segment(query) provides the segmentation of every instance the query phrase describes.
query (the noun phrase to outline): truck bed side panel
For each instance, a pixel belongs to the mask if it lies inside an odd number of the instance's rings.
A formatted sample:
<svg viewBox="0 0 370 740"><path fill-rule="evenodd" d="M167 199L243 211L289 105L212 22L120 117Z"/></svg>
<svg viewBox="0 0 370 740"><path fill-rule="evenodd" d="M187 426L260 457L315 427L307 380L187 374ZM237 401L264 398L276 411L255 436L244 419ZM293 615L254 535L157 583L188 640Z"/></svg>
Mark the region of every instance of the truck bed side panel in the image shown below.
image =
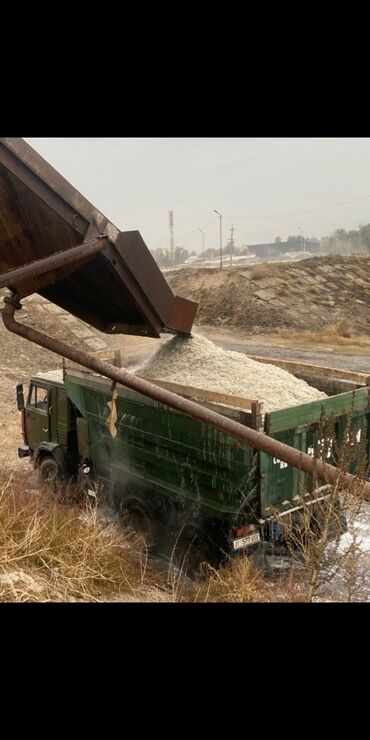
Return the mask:
<svg viewBox="0 0 370 740"><path fill-rule="evenodd" d="M117 435L114 439L105 424L109 409L108 404L111 400L110 385L100 386L89 379L80 381L67 376L65 382L68 395L88 422L91 457L99 474L103 477L116 479L117 483L130 479L171 497L179 497L218 516L228 513L237 513L243 504L249 503L257 496L256 481L256 472L252 450L241 446L234 440L209 426L173 411L157 402L121 387L116 401L117 417L116 425Z"/></svg>
<svg viewBox="0 0 370 740"><path fill-rule="evenodd" d="M345 442L351 447L352 460L347 470L353 473L359 461L361 448L368 445L368 423L369 407L368 388L362 388L355 391L338 395L319 401L266 414L265 425L266 432L275 438L306 453L321 457L329 463L336 466L338 458L338 446ZM260 453L260 467L262 475L261 488L261 516L268 514L271 508L277 507L284 501L290 502L312 487L312 478L301 471L293 468L276 458ZM352 439L347 439L350 429L352 435ZM365 448L365 454L369 455L369 450Z"/></svg>

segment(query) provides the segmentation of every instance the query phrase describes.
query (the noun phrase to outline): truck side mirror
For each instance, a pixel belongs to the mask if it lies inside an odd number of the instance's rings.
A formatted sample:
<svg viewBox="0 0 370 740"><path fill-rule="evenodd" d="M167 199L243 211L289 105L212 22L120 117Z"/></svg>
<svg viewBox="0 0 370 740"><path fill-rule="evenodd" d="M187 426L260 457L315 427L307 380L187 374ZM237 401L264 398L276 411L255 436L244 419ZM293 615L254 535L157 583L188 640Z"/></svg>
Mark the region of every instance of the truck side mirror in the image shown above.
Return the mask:
<svg viewBox="0 0 370 740"><path fill-rule="evenodd" d="M23 385L19 383L16 387L17 405L18 410L21 411L25 408L24 400Z"/></svg>

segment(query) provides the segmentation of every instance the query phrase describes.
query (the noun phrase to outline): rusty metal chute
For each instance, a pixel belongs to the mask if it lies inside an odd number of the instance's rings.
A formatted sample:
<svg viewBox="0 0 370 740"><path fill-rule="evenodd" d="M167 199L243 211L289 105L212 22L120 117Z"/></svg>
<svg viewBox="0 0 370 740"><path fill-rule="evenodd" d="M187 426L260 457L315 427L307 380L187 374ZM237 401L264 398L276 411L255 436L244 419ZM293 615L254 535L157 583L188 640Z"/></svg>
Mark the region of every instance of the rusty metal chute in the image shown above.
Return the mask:
<svg viewBox="0 0 370 740"><path fill-rule="evenodd" d="M121 232L21 138L0 138L0 287L9 287L23 297L36 292L105 333L127 333L158 337L163 330L190 334L198 304L174 295L138 231Z"/></svg>

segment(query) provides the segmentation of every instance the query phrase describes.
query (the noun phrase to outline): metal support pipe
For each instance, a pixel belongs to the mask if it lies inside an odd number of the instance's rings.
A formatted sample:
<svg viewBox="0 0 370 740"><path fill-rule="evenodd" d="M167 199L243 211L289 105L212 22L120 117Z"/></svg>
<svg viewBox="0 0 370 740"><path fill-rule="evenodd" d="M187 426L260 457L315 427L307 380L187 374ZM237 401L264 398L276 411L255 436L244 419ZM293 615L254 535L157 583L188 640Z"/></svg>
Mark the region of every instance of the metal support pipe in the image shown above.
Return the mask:
<svg viewBox="0 0 370 740"><path fill-rule="evenodd" d="M2 313L5 327L10 331L55 353L87 368L141 394L145 395L184 414L210 425L241 443L275 457L328 483L334 484L339 480L342 487L349 488L358 478L348 473L342 473L335 467L274 439L263 433L245 426L220 414L205 408L196 403L155 385L124 370L80 350L73 348L62 342L16 322L14 318L14 311L22 307L15 294L4 298L5 306ZM363 481L364 493L370 500L370 483Z"/></svg>
<svg viewBox="0 0 370 740"><path fill-rule="evenodd" d="M23 266L11 270L0 275L0 289L6 287L10 286L15 288L22 279L27 279L41 276L58 268L66 266L83 258L92 256L103 249L106 243L104 240L106 239L105 235L101 235L72 248L54 253L46 257Z"/></svg>

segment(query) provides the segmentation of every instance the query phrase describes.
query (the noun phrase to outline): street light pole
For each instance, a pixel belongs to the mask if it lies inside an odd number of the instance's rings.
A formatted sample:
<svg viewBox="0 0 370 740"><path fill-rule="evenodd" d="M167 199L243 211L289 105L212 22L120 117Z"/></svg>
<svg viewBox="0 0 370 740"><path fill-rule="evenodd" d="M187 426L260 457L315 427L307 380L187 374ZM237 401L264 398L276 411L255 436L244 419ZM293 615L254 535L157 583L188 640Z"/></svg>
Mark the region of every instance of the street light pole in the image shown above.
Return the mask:
<svg viewBox="0 0 370 740"><path fill-rule="evenodd" d="M214 208L214 212L220 217L220 269L222 269L222 214L221 214L216 210Z"/></svg>
<svg viewBox="0 0 370 740"><path fill-rule="evenodd" d="M199 231L200 233L201 231L203 243L203 261L205 261L205 246L204 235L204 231L202 229L198 229Z"/></svg>

